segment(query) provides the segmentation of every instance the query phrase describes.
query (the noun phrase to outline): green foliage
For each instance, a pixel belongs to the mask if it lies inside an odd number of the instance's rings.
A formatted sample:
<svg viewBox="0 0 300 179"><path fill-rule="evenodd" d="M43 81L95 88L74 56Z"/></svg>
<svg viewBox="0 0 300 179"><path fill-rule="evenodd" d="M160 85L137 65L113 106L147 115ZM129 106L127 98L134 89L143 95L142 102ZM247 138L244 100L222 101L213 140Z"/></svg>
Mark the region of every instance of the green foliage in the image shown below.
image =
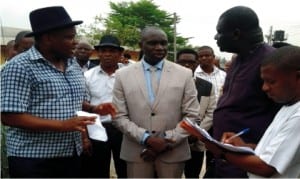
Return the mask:
<svg viewBox="0 0 300 179"><path fill-rule="evenodd" d="M99 15L100 16L95 16L94 21L92 24L86 25L81 25L79 26L77 35L79 39L84 38L89 41L92 45L96 45L98 43L102 36L104 32L103 23L104 19Z"/></svg>
<svg viewBox="0 0 300 179"><path fill-rule="evenodd" d="M140 31L147 26L157 26L163 29L166 33L170 42L169 49L171 55L168 57L172 56L173 52L174 44L173 46L174 38L174 22L178 23L181 19L179 17L160 9L159 10L159 6L155 5L152 0L142 0L135 2L122 2L118 3L110 2L111 12L106 19L96 16L95 21L92 25L86 27L86 29L80 29L78 33L82 36L85 36L94 40L99 41L100 37L104 34L113 34L117 36L121 41L122 45L133 49L137 49L140 36ZM187 45L188 39L180 36L176 35L176 47L183 47ZM104 29L99 28L98 24L104 24Z"/></svg>

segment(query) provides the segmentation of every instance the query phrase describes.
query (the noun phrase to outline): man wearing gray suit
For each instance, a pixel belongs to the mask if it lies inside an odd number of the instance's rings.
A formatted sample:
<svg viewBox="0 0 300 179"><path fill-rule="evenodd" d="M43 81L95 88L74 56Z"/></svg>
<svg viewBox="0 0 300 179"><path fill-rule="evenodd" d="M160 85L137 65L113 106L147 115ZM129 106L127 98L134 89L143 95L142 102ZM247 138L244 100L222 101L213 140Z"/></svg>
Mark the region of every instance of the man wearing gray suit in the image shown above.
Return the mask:
<svg viewBox="0 0 300 179"><path fill-rule="evenodd" d="M141 40L139 44L144 55L140 61L116 72L116 78L113 91L113 102L119 110L113 124L124 133L120 157L127 162L127 173L129 178L153 178L156 174L159 178L163 177L172 178L181 178L183 171L185 161L190 158L190 150L187 139L188 135L178 124L185 117L189 117L193 120L199 118L199 103L197 99L197 93L191 70L166 60L168 40L165 32L156 27L146 27L141 33Z"/></svg>

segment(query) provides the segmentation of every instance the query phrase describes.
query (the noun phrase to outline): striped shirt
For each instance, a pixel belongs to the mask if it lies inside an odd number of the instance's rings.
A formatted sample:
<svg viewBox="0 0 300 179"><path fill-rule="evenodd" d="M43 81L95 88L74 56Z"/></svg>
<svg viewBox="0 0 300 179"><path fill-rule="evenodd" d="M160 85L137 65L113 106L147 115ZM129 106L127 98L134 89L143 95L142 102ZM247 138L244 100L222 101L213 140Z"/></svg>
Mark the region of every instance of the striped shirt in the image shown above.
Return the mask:
<svg viewBox="0 0 300 179"><path fill-rule="evenodd" d="M75 112L82 109L82 102L86 96L84 76L78 63L73 59L68 59L65 72L59 71L38 52L34 46L27 51L18 55L5 65L1 72L1 112L20 113L24 113L50 120L65 120L75 116ZM63 157L72 156L76 148L77 155L82 152L81 136L79 132L64 132L42 131L34 131L13 127L9 127L7 133L7 152L8 156L39 158Z"/></svg>

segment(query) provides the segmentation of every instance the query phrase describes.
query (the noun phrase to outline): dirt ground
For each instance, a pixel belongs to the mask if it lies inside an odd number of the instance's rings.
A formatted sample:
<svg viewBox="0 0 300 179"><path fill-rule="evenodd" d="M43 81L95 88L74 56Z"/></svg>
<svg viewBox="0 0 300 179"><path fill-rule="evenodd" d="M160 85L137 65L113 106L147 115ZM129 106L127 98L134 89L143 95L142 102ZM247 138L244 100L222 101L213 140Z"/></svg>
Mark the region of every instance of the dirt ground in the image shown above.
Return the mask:
<svg viewBox="0 0 300 179"><path fill-rule="evenodd" d="M116 172L115 171L113 159L111 159L112 163L111 161L110 172L110 178L117 178ZM199 176L200 179L203 178L206 166L205 167L205 162L206 158L204 157L203 165ZM182 177L183 178L185 178L184 173Z"/></svg>

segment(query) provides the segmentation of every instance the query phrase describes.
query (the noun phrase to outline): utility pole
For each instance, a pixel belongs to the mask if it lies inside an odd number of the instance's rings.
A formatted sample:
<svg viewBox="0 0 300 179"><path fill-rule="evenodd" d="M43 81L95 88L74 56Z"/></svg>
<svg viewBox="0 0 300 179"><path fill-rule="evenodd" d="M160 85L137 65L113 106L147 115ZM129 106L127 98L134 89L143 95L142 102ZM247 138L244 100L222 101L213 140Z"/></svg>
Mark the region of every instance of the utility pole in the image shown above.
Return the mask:
<svg viewBox="0 0 300 179"><path fill-rule="evenodd" d="M270 46L271 44L272 46L272 38L273 30L273 26L270 26L269 34L267 36L266 34L267 42Z"/></svg>
<svg viewBox="0 0 300 179"><path fill-rule="evenodd" d="M174 63L176 60L176 54L177 52L176 45L177 47L176 42L177 44L176 37L176 32L177 34L176 29L177 17L176 13L172 14L174 15L173 20L174 30L174 34L172 35L174 35L173 39L174 38L173 44L174 52L173 56L174 54Z"/></svg>

